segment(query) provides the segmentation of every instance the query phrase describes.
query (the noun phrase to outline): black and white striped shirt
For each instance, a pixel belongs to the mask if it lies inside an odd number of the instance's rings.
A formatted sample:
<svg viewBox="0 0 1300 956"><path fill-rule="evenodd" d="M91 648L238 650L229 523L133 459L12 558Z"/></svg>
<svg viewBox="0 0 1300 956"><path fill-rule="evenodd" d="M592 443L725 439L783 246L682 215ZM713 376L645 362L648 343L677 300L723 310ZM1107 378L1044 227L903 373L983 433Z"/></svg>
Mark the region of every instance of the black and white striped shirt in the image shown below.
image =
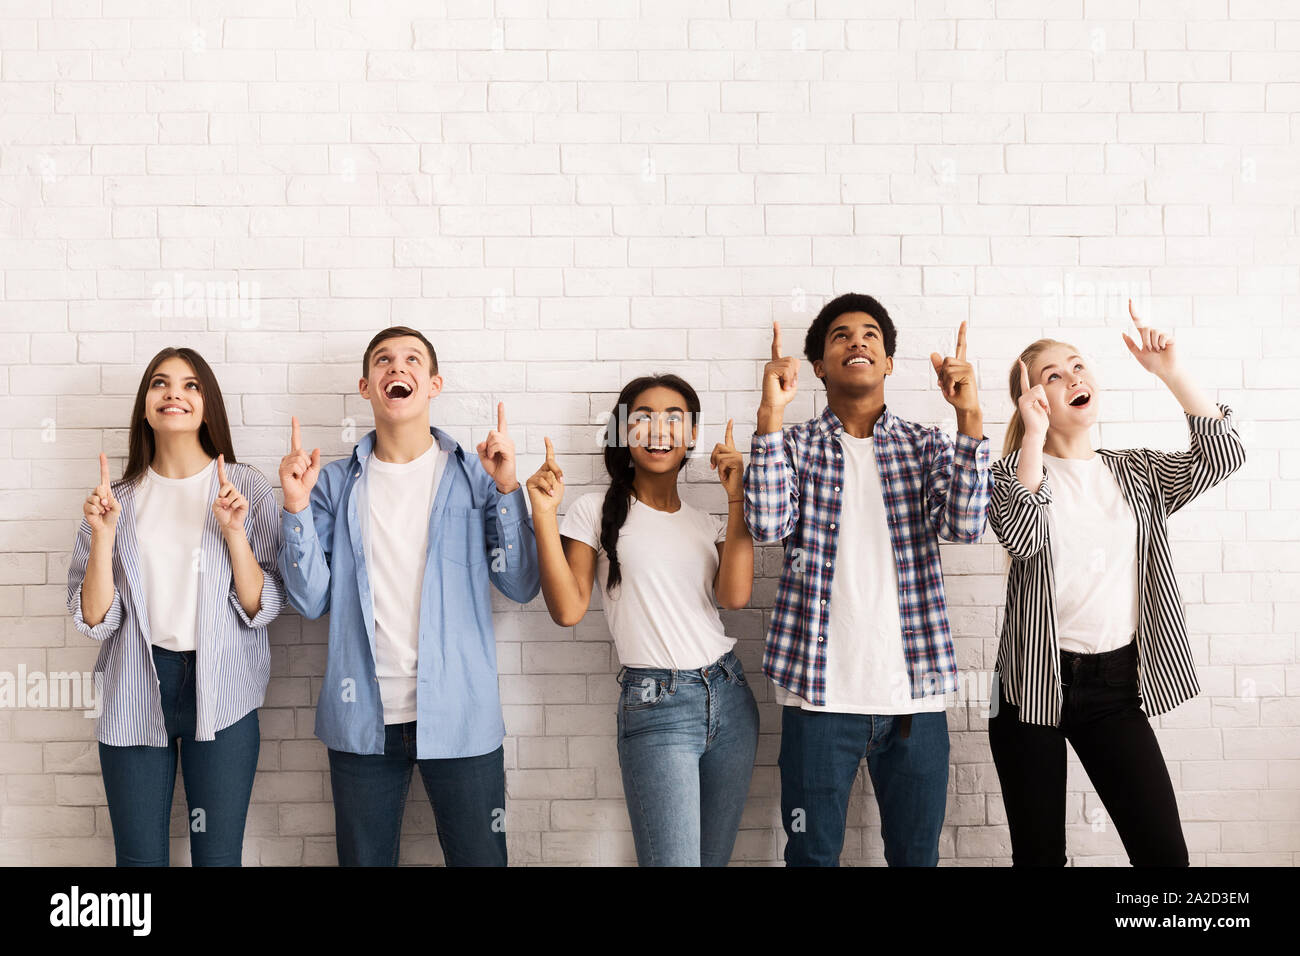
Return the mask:
<svg viewBox="0 0 1300 956"><path fill-rule="evenodd" d="M1116 479L1137 520L1138 589L1140 609L1136 642L1139 656L1139 686L1145 710L1151 717L1168 711L1200 692L1174 572L1165 519L1239 468L1245 460L1244 445L1232 424L1232 410L1220 403L1224 418L1186 415L1190 432L1190 449L1174 453L1149 449L1097 450ZM1044 467L1044 479L1037 493L1031 493L1016 478L1019 450L993 463L994 481L989 513L990 525L1012 559L1007 581L1006 610L995 668L1005 701L1019 706L1020 719L1028 723L1058 726L1062 708L1055 591L1046 509L1051 505L1050 473Z"/></svg>

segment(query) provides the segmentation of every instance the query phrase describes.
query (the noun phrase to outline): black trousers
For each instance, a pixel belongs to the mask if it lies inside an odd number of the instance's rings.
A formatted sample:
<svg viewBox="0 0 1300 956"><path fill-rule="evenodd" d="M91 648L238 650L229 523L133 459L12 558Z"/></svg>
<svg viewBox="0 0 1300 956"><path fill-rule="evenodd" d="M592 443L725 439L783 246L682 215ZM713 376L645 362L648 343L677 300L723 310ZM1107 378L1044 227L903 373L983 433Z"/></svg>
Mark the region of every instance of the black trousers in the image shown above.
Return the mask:
<svg viewBox="0 0 1300 956"><path fill-rule="evenodd" d="M1065 817L1066 741L1072 746L1114 824L1133 866L1187 866L1189 861L1171 781L1157 741L1147 717L1140 709L1136 643L1102 654L1060 653L1064 700L1059 728L1020 722L1019 709L999 694L996 714L989 721L990 746L1001 785L1012 844L1013 866L1063 866L1066 862Z"/></svg>

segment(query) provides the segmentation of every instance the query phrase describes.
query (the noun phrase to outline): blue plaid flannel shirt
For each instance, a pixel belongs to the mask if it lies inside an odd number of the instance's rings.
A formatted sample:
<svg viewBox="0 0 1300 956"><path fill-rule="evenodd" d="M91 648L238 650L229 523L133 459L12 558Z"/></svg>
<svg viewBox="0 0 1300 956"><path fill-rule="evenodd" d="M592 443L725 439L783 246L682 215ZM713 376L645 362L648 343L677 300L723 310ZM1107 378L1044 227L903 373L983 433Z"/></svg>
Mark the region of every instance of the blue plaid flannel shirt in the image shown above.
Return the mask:
<svg viewBox="0 0 1300 956"><path fill-rule="evenodd" d="M763 671L776 684L817 706L825 706L825 674L830 600L842 500L843 464L838 438L844 426L829 406L819 416L776 433L754 434L744 480L744 516L756 543L785 542L785 558L765 649ZM938 539L974 544L984 534L992 485L989 439L958 434L955 445L945 432L898 418L886 407L874 427L873 439L898 575L900 620L913 697L956 690L957 677L944 591Z"/></svg>

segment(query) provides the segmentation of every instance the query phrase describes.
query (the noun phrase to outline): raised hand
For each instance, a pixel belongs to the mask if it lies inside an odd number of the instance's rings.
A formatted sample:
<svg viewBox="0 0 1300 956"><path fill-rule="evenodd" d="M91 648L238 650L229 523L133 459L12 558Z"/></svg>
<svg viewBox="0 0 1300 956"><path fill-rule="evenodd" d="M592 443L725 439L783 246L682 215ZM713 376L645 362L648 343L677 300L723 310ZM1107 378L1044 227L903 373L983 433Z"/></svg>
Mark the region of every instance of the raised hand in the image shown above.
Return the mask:
<svg viewBox="0 0 1300 956"><path fill-rule="evenodd" d="M484 441L479 443L476 447L479 458L487 474L492 477L499 491L504 494L509 493L517 488L515 448L513 440L508 434L503 401L498 403L497 413L498 417L497 428L490 431Z"/></svg>
<svg viewBox="0 0 1300 956"><path fill-rule="evenodd" d="M552 443L549 437L545 437L546 456L542 466L525 482L534 517L540 512L554 514L563 498L564 491L563 474L556 461Z"/></svg>
<svg viewBox="0 0 1300 956"><path fill-rule="evenodd" d="M1131 299L1128 302L1129 313L1135 326L1138 339L1136 344L1125 331L1121 333L1124 340L1130 351L1145 370L1163 379L1177 369L1178 363L1172 335L1143 325L1135 313Z"/></svg>
<svg viewBox="0 0 1300 956"><path fill-rule="evenodd" d="M724 441L715 445L710 461L710 467L718 472L719 479L726 490L729 499L739 499L743 494L743 461L741 453L734 447L733 430L734 419L728 419Z"/></svg>
<svg viewBox="0 0 1300 956"><path fill-rule="evenodd" d="M112 493L109 466L107 456L101 452L99 456L100 468L100 483L83 502L83 513L92 531L92 536L114 535L121 510L119 503Z"/></svg>
<svg viewBox="0 0 1300 956"><path fill-rule="evenodd" d="M798 361L795 357L782 355L781 342L781 334L779 322L774 321L771 348L771 358L764 367L762 387L762 404L773 409L784 409L797 395Z"/></svg>
<svg viewBox="0 0 1300 956"><path fill-rule="evenodd" d="M1022 445L1032 445L1041 448L1045 440L1050 418L1050 407L1042 384L1031 386L1027 368L1023 360L1019 362L1021 373L1021 393L1017 400L1017 406L1025 429Z"/></svg>
<svg viewBox="0 0 1300 956"><path fill-rule="evenodd" d="M213 509L222 535L241 534L245 532L244 523L250 506L246 498L228 478L224 466L224 454L219 454L217 464L219 487L217 496L213 503Z"/></svg>
<svg viewBox="0 0 1300 956"><path fill-rule="evenodd" d="M291 419L291 451L282 459L279 469L279 476L285 499L285 509L289 512L295 514L306 508L310 501L310 494L319 476L320 470L320 459L319 448L314 448L309 456L303 449L298 420L295 415Z"/></svg>
<svg viewBox="0 0 1300 956"><path fill-rule="evenodd" d="M967 360L966 350L967 346L966 337L967 322L963 321L960 326L958 332L955 356L943 357L937 352L932 352L930 357L940 387L945 399L958 411L977 411L979 407L974 368Z"/></svg>

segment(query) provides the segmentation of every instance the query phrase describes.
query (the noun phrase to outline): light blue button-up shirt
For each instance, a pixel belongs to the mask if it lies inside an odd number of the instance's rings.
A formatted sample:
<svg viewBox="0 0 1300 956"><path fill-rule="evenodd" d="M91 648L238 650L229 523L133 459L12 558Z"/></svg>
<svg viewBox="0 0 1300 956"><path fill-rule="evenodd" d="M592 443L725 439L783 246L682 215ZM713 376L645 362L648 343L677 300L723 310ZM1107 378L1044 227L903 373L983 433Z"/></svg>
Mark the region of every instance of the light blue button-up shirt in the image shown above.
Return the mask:
<svg viewBox="0 0 1300 956"><path fill-rule="evenodd" d="M509 598L524 604L539 594L540 580L536 544L522 486L503 496L474 454L467 456L451 435L431 426L435 442L450 455L429 516L411 516L430 525L420 605L417 676L417 758L456 758L488 754L501 745L505 731L499 695L489 581ZM385 739L383 707L375 667L374 611L358 508L367 506L353 493L373 452L377 432L372 430L357 444L350 458L327 463L321 471L306 508L295 514L282 509L282 540L278 563L291 605L309 619L330 612L328 656L317 709L315 733L330 749L360 754L383 754Z"/></svg>

